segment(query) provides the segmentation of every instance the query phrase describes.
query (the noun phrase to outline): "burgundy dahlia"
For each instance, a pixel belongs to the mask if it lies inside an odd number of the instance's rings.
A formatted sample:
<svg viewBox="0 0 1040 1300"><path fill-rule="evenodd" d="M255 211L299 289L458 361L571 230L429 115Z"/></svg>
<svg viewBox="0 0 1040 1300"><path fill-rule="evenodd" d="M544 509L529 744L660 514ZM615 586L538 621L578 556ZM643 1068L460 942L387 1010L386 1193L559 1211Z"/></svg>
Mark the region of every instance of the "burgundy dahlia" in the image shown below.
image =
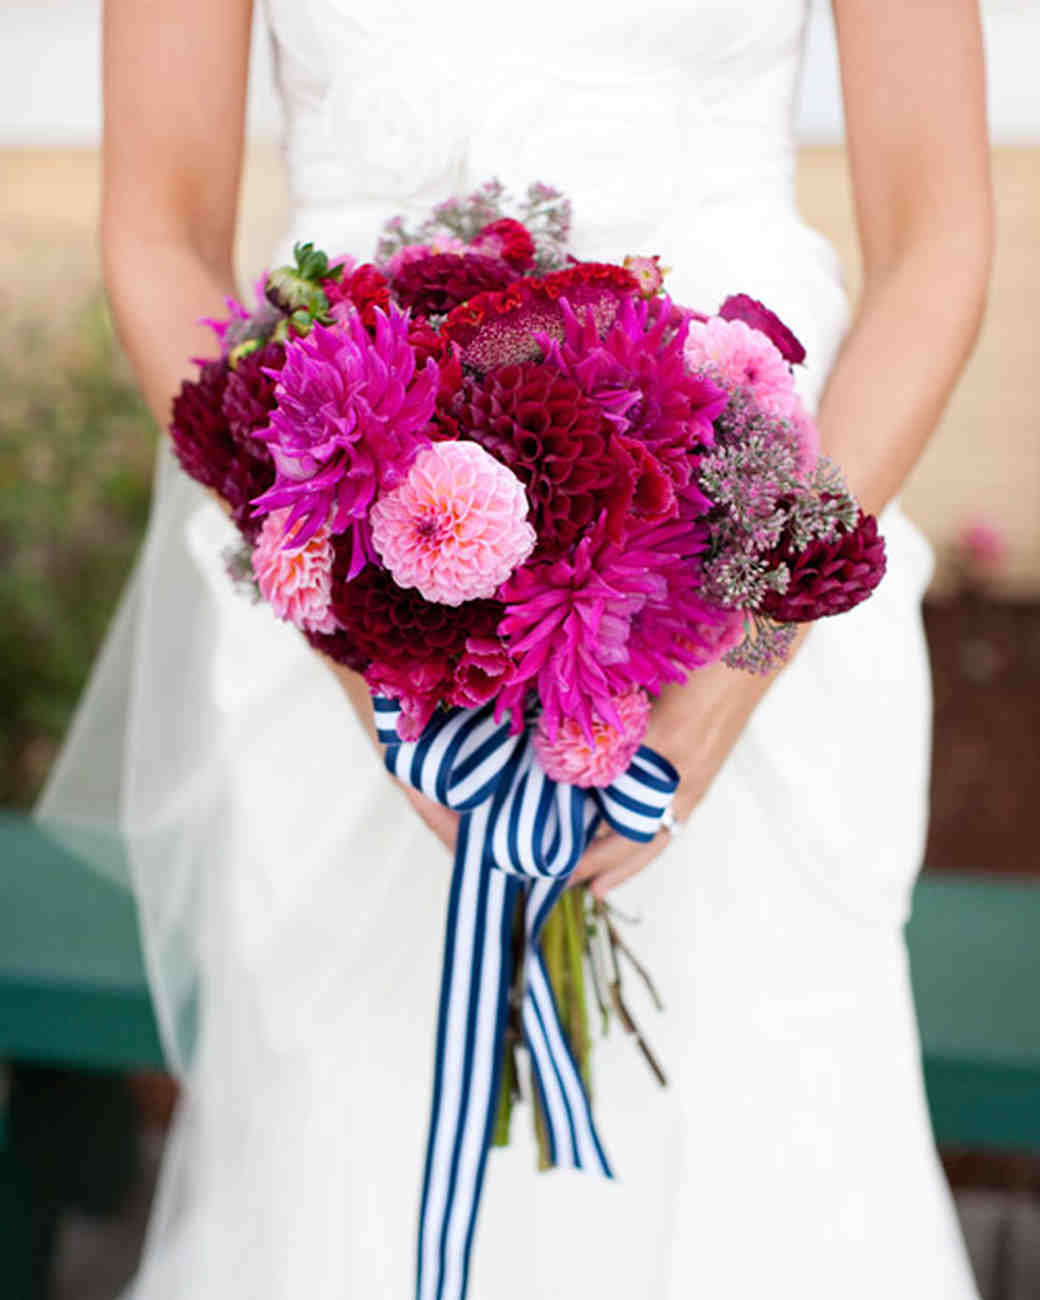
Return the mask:
<svg viewBox="0 0 1040 1300"><path fill-rule="evenodd" d="M230 373L226 360L203 363L198 381L186 381L174 400L170 430L175 453L186 472L197 481L217 492L230 507L233 520L249 541L255 540L261 522L251 518L250 499L272 487L275 475L271 464L253 455L246 454L232 436L223 408Z"/></svg>
<svg viewBox="0 0 1040 1300"><path fill-rule="evenodd" d="M403 264L393 279L393 289L397 301L419 315L444 315L477 294L503 290L516 278L516 271L505 260L480 253L437 253Z"/></svg>
<svg viewBox="0 0 1040 1300"><path fill-rule="evenodd" d="M604 507L622 523L633 492L625 492L628 466L611 451L611 429L598 405L584 395L575 380L536 363L503 366L479 378L467 378L447 409L462 436L473 439L511 469L523 481L530 506L529 517L537 532L539 554L560 552L576 540L597 518Z"/></svg>
<svg viewBox="0 0 1040 1300"><path fill-rule="evenodd" d="M789 566L790 578L785 593L768 591L761 603L761 611L781 622L808 622L847 611L863 601L874 591L886 571L885 541L878 531L876 518L861 513L853 531L840 533L833 541L814 540L801 552L794 551L788 539L783 540L770 557L771 566L781 562Z"/></svg>
<svg viewBox="0 0 1040 1300"><path fill-rule="evenodd" d="M271 410L275 407L276 372L280 370L284 361L285 349L283 343L273 342L241 357L228 374L222 401L222 409L232 438L248 453L267 463L271 463L271 455L265 443L255 438L256 431L267 425Z"/></svg>

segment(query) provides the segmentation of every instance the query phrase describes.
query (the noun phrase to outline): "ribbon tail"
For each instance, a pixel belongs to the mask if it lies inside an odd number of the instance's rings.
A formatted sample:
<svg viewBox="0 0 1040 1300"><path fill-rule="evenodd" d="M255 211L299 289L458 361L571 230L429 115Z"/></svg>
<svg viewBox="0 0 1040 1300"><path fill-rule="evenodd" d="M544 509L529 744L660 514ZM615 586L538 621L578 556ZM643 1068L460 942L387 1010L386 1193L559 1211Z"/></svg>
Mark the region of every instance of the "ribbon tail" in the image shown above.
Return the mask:
<svg viewBox="0 0 1040 1300"><path fill-rule="evenodd" d="M469 1261L500 1084L511 972L513 916L522 881L494 868L484 855L490 810L486 803L461 817L447 919L436 1046L433 1099L420 1212L416 1300L464 1300L468 1283Z"/></svg>
<svg viewBox="0 0 1040 1300"><path fill-rule="evenodd" d="M539 880L530 887L526 903L527 963L522 1019L534 1077L546 1122L550 1158L557 1167L585 1170L611 1179L613 1175L593 1119L591 1104L559 1017L546 966L538 941L547 916L566 886L566 879Z"/></svg>

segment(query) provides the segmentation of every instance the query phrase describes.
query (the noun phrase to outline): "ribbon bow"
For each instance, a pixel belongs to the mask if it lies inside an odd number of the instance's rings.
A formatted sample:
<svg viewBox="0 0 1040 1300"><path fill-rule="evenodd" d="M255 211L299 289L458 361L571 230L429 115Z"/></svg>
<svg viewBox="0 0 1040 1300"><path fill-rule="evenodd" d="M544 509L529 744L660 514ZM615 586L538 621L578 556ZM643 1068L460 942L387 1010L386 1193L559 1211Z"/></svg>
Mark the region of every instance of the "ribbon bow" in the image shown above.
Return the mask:
<svg viewBox="0 0 1040 1300"><path fill-rule="evenodd" d="M437 1036L433 1097L420 1211L416 1300L463 1300L467 1287L469 1258L497 1103L513 969L513 924L518 900L524 898L524 987L521 1021L546 1124L551 1163L613 1177L592 1119L590 1104L560 1022L539 942L543 925L601 820L633 841L648 841L657 833L679 779L670 762L642 746L627 771L609 787L585 789L552 781L537 764L530 730L511 735L508 723L494 721L492 705L436 713L417 742L401 742L396 727L401 708L395 700L374 697L375 716L388 770L418 791L461 814L447 919Z"/></svg>

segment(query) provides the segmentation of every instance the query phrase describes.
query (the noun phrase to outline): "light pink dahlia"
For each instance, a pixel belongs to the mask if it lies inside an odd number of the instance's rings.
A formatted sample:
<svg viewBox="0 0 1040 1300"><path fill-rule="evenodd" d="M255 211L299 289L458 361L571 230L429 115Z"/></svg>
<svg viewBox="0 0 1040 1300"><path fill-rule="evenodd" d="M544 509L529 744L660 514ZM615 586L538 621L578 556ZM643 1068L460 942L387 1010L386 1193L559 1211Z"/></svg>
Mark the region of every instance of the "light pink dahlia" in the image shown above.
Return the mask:
<svg viewBox="0 0 1040 1300"><path fill-rule="evenodd" d="M302 523L296 544L303 544L326 523L333 534L349 534L351 549L350 579L373 557L368 516L371 505L379 491L387 491L404 477L417 451L428 442L425 430L434 409L438 384L438 365L431 358L420 368L409 339L409 316L392 305L388 314L375 307L375 338L371 337L357 312L352 310L330 329L317 323L306 337L288 343L282 368L272 376L278 381L269 426L253 435L268 444L278 473L274 487L255 500L257 515L290 506L286 528Z"/></svg>
<svg viewBox="0 0 1040 1300"><path fill-rule="evenodd" d="M265 518L252 554L252 566L261 593L278 617L307 632L330 633L339 626L331 608L331 586L333 550L328 529L322 526L303 545L293 546L294 536L299 530L299 524L293 527L286 543L285 532L289 509L274 511Z"/></svg>
<svg viewBox="0 0 1040 1300"><path fill-rule="evenodd" d="M614 781L628 769L645 735L650 713L649 697L640 688L633 688L611 700L621 726L594 719L592 726L593 735L590 742L579 722L570 718L564 719L553 740L540 721L534 735L534 748L541 767L551 779L582 787L605 787Z"/></svg>
<svg viewBox="0 0 1040 1300"><path fill-rule="evenodd" d="M769 413L784 417L789 415L795 393L794 379L790 368L777 347L766 335L738 319L728 320L716 316L702 322L691 321L684 346L684 355L687 366L693 373L706 373L730 390L741 388L748 391L757 404Z"/></svg>
<svg viewBox="0 0 1040 1300"><path fill-rule="evenodd" d="M387 569L399 586L416 588L427 601L455 606L470 600L490 597L530 553L537 537L527 520L528 504L522 483L513 472L476 443L461 441L435 443L418 454L404 482L376 502L371 512L373 542Z"/></svg>

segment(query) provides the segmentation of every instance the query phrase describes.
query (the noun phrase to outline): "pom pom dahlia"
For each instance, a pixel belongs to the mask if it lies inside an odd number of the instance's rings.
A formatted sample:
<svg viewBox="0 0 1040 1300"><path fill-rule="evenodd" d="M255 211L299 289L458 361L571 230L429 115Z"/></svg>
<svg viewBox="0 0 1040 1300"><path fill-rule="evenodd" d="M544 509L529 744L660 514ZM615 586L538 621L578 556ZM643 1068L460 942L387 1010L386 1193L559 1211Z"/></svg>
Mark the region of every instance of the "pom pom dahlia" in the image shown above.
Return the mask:
<svg viewBox="0 0 1040 1300"><path fill-rule="evenodd" d="M292 547L292 532L285 543L285 526L288 510L274 511L265 518L252 557L252 566L261 594L271 605L277 617L293 624L302 630L324 634L332 633L338 625L330 607L333 552L328 531L323 526L302 546Z"/></svg>
<svg viewBox="0 0 1040 1300"><path fill-rule="evenodd" d="M507 467L474 442L440 442L420 451L403 482L376 502L371 511L373 542L384 564L401 587L414 587L429 601L455 606L469 600L488 598L529 554L535 543L535 531L526 520L528 505L522 483Z"/></svg>
<svg viewBox="0 0 1040 1300"><path fill-rule="evenodd" d="M376 308L376 338L370 338L356 310L330 329L317 323L308 335L288 345L284 365L277 375L276 400L269 427L256 435L269 444L278 475L274 487L255 500L258 515L289 506L286 528L302 523L294 543L301 546L326 522L333 533L348 533L352 545L349 577L353 577L373 555L368 512L377 492L391 489L406 474L416 453L429 441L424 431L434 409L438 383L438 365L430 358L419 370L408 338L409 318L392 305L388 315Z"/></svg>
<svg viewBox="0 0 1040 1300"><path fill-rule="evenodd" d="M765 410L785 417L791 409L795 394L794 380L789 367L773 342L765 335L739 319L725 320L718 316L703 322L691 321L686 338L685 357L689 369L695 373L707 373L729 390L742 389L748 391L757 404Z"/></svg>
<svg viewBox="0 0 1040 1300"><path fill-rule="evenodd" d="M270 463L271 455L266 443L256 438L256 432L268 424L271 410L275 407L276 376L284 362L285 346L275 341L240 357L228 373L226 387L222 401L222 408L232 437L246 452Z"/></svg>
<svg viewBox="0 0 1040 1300"><path fill-rule="evenodd" d="M608 786L628 769L645 735L650 715L650 702L645 692L635 687L613 698L613 710L622 725L616 726L596 718L592 725L593 736L590 742L574 719L565 719L553 739L540 721L536 729L533 743L537 758L544 772L553 780L585 788Z"/></svg>

